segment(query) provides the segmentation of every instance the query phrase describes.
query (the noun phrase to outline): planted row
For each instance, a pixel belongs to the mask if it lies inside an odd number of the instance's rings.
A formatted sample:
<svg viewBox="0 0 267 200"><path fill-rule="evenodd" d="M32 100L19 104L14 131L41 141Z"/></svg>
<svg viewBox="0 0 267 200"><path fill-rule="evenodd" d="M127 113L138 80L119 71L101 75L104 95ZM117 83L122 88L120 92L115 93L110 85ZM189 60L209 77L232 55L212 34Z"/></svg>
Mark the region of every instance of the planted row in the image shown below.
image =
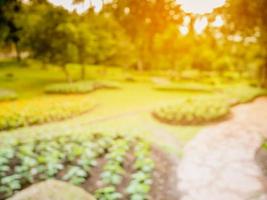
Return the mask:
<svg viewBox="0 0 267 200"><path fill-rule="evenodd" d="M90 169L97 165L96 159L103 154L108 147L112 140L112 138L107 136L103 137L100 135L92 135L91 137L85 136L74 137L70 136L64 136L48 140L38 140L22 144L18 143L12 146L5 146L0 149L0 199L3 199L12 195L16 191L20 190L34 183L52 178L58 178L78 185L85 181L90 174ZM59 173L64 172L63 175Z"/></svg>
<svg viewBox="0 0 267 200"><path fill-rule="evenodd" d="M137 143L137 144L134 149L135 161L134 166L135 172L132 176L131 182L130 182L128 187L127 188L127 192L130 196L130 200L144 200L149 199L149 195L148 195L151 188L152 180L152 174L154 167L154 163L152 159L151 158L151 151L150 146L148 143L142 142Z"/></svg>
<svg viewBox="0 0 267 200"><path fill-rule="evenodd" d="M11 196L17 191L21 190L35 183L49 179L54 178L68 182L83 187L85 182L91 178L93 167L98 167L102 170L98 182L102 182L94 191L95 197L99 200L114 200L121 199L127 196L127 199L136 200L138 199L143 200L148 199L148 195L152 181L151 176L154 164L151 158L151 152L149 144L145 143L140 139L118 135L109 135L98 133L95 134L71 135L62 136L48 139L36 139L23 143L16 141L11 144L0 147L0 200L5 199ZM126 156L130 153L133 153L135 160L133 164L134 173L131 176L130 182L122 185L125 176L128 172L124 165ZM122 194L116 190L123 185L126 194ZM102 167L98 162L100 158L107 160ZM131 147L134 147L133 151Z"/></svg>
<svg viewBox="0 0 267 200"><path fill-rule="evenodd" d="M95 192L95 195L98 200L115 200L120 199L122 198L122 194L116 191L116 186L120 184L122 182L123 176L126 173L123 167L123 163L127 152L129 149L129 140L120 139L116 141L114 141L109 153L106 156L107 162L103 168L103 171L100 176L101 176L101 181L103 184L105 186L99 189Z"/></svg>
<svg viewBox="0 0 267 200"><path fill-rule="evenodd" d="M140 140L138 140L133 143L134 148L133 152L135 160L132 167L133 167L134 172L131 176L131 180L127 183L124 194L119 193L117 190L118 185L122 183L123 176L126 172L123 165L124 158L126 154L129 149L129 144L125 141L120 141L115 151L111 151L111 153L107 155L108 161L104 167L104 171L101 175L102 179L101 180L105 183L105 187L98 189L95 194L98 200L113 200L124 199L126 198L132 200L145 200L149 199L149 193L151 188L152 180L152 173L154 169L154 162L151 158L151 152L150 145Z"/></svg>
<svg viewBox="0 0 267 200"><path fill-rule="evenodd" d="M13 102L6 102L1 104L0 115L0 130L12 129L15 128L38 124L65 119L74 116L81 114L88 111L94 107L94 105L88 98L76 96L70 96L68 97L46 97L33 99L29 100L25 100Z"/></svg>

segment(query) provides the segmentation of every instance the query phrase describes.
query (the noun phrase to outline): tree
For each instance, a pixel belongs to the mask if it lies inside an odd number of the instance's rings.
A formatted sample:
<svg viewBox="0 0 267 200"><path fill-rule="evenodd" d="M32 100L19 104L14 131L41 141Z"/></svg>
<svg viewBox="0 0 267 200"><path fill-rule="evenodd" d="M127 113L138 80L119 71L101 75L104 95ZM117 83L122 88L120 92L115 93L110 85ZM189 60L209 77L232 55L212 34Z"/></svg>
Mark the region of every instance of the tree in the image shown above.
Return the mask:
<svg viewBox="0 0 267 200"><path fill-rule="evenodd" d="M28 36L27 45L31 51L33 57L39 59L45 63L50 63L58 65L61 67L68 81L71 81L71 77L67 69L67 64L77 62L78 60L78 50L76 44L77 39L78 35L77 30L72 17L67 11L62 8L58 7L54 7L47 4L44 8L45 12L41 13L35 24L31 24L34 26Z"/></svg>
<svg viewBox="0 0 267 200"><path fill-rule="evenodd" d="M224 15L229 25L228 28L230 28L232 32L244 36L242 37L250 36L254 37L258 39L259 44L261 44L263 48L263 58L265 61L262 67L262 85L267 86L267 47L266 49L267 43L267 9L266 11L267 4L267 0L257 0L253 1L247 0L229 0L225 6L221 11Z"/></svg>
<svg viewBox="0 0 267 200"><path fill-rule="evenodd" d="M81 79L85 79L85 64L92 64L96 65L103 64L114 66L130 66L134 61L134 48L129 39L122 28L112 17L107 15L94 13L93 10L89 10L84 16L77 18L77 22L78 38L77 43L79 59L79 63L81 64Z"/></svg>
<svg viewBox="0 0 267 200"><path fill-rule="evenodd" d="M22 6L22 2L18 0L3 0L1 1L0 2L0 38L2 45L10 43L14 44L15 47L17 60L20 61L21 59L19 43L20 43L20 38L19 33L22 28L19 24L19 20L21 15Z"/></svg>
<svg viewBox="0 0 267 200"><path fill-rule="evenodd" d="M180 7L174 0L166 0L146 1L124 0L115 0L110 3L105 5L102 12L112 14L116 19L126 31L135 45L138 51L138 57L137 68L141 70L145 68L152 67L150 60L153 54L153 41L157 34L163 32L172 23L177 25L182 22L181 12Z"/></svg>

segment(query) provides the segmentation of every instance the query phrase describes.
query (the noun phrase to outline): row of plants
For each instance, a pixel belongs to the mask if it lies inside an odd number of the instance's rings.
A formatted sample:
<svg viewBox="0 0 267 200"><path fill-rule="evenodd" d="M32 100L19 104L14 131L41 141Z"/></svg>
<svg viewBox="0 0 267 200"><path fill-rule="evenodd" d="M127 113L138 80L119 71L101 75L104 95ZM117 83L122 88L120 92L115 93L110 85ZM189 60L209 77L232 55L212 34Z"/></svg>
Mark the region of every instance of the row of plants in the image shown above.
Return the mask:
<svg viewBox="0 0 267 200"><path fill-rule="evenodd" d="M100 200L115 200L120 199L124 196L121 193L117 192L116 187L118 185L122 182L123 176L126 172L123 167L123 164L126 154L129 150L129 141L121 139L120 140L114 141L109 153L106 156L107 162L103 168L103 171L100 176L101 176L101 181L105 186L102 188L98 189L95 193L96 198Z"/></svg>
<svg viewBox="0 0 267 200"><path fill-rule="evenodd" d="M1 160L0 161L0 179L1 183L0 190L1 197L5 198L12 195L15 191L20 190L34 183L51 178L59 178L70 182L74 184L79 184L83 182L90 171L91 167L96 165L95 158L102 154L110 143L112 138L108 137L103 137L99 135L94 136L86 137L81 136L77 137L67 136L69 137L63 136L57 138L45 140L35 140L31 142L23 143L18 142L13 145L8 147L6 146L0 149ZM59 172L67 168L67 169L64 175L58 176ZM73 163L73 167L69 167L72 165Z"/></svg>
<svg viewBox="0 0 267 200"><path fill-rule="evenodd" d="M18 97L17 93L11 90L5 89L0 89L0 102L3 101L8 101L17 99Z"/></svg>
<svg viewBox="0 0 267 200"><path fill-rule="evenodd" d="M7 102L1 103L0 116L0 130L5 130L10 129L27 126L29 125L40 124L48 122L60 120L72 117L86 112L93 108L94 104L86 97L78 96L70 96L66 97L60 96L55 96L51 97L45 97L32 99L28 100L24 100L12 102Z"/></svg>
<svg viewBox="0 0 267 200"><path fill-rule="evenodd" d="M130 199L133 200L144 200L149 199L149 195L148 195L151 188L152 180L152 173L154 169L154 162L151 158L151 151L150 146L148 143L144 142L138 142L134 149L135 160L134 167L135 172L132 176L132 178L129 185L127 189L127 193L130 195Z"/></svg>
<svg viewBox="0 0 267 200"><path fill-rule="evenodd" d="M117 191L117 186L122 183L125 174L128 173L124 166L126 154L131 153L129 150L131 146L135 146L134 151L135 161L133 166L135 171L132 175L132 180L128 185L124 185L130 200L143 200L148 199L148 194L150 190L151 176L154 166L153 160L151 158L151 154L150 145L139 138L124 136L116 134L109 135L101 133L91 133L89 134L72 134L50 138L36 139L32 139L24 142L17 140L9 144L6 144L0 147L0 200L5 199L11 196L15 193L35 183L49 179L54 178L61 180L83 187L85 182L91 178L93 168L98 167L102 169L99 180L102 184L95 189L95 197L99 200L109 200L122 198L122 194ZM104 166L100 166L98 161L102 158L106 159Z"/></svg>
<svg viewBox="0 0 267 200"><path fill-rule="evenodd" d="M45 88L45 92L49 94L82 94L92 92L98 89L115 89L120 88L120 85L117 83L109 81L83 81L83 82L63 83L54 84L50 85Z"/></svg>
<svg viewBox="0 0 267 200"><path fill-rule="evenodd" d="M159 120L166 123L173 124L180 124L184 125L193 124L200 124L208 122L222 118L228 115L230 111L230 104L219 96L210 96L200 96L193 98L189 98L181 99L174 104L169 105L161 107L157 109L153 112L153 116Z"/></svg>

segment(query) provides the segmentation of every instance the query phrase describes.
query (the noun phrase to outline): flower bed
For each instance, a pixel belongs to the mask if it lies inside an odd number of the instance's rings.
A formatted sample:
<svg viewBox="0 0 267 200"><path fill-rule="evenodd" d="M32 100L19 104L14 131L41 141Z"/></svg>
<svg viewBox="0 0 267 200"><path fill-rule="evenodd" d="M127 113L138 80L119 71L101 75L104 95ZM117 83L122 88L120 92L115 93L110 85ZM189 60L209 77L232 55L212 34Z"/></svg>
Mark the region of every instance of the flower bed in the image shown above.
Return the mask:
<svg viewBox="0 0 267 200"><path fill-rule="evenodd" d="M181 100L174 104L161 107L162 108L156 109L153 113L154 117L163 122L171 124L179 124L183 125L192 124L200 124L208 122L219 119L228 115L230 111L230 107L228 103L224 99L219 97L203 96L204 97L189 98Z"/></svg>
<svg viewBox="0 0 267 200"><path fill-rule="evenodd" d="M87 98L79 96L75 96L61 97L55 96L53 97L44 97L27 100L23 100L14 102L7 102L1 103L0 116L0 130L12 129L15 128L37 124L40 124L48 122L56 121L72 117L86 112L93 108L94 104Z"/></svg>

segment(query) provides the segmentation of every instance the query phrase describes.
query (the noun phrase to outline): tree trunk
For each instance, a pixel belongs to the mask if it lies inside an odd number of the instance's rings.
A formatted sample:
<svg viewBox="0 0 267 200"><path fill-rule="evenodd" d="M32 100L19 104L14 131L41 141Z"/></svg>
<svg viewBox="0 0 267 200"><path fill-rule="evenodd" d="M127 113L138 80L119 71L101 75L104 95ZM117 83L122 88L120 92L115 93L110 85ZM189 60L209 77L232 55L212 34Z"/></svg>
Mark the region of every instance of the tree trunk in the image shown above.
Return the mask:
<svg viewBox="0 0 267 200"><path fill-rule="evenodd" d="M48 69L47 64L46 62L42 62L42 68L40 69L44 70L47 70Z"/></svg>
<svg viewBox="0 0 267 200"><path fill-rule="evenodd" d="M84 64L81 64L81 71L80 78L81 80L85 80L86 74L86 68Z"/></svg>
<svg viewBox="0 0 267 200"><path fill-rule="evenodd" d="M137 63L137 70L141 72L144 70L143 67L143 63L141 59L139 59Z"/></svg>
<svg viewBox="0 0 267 200"><path fill-rule="evenodd" d="M68 70L67 69L66 65L63 65L62 69L64 74L65 74L66 80L67 82L71 83L72 81L72 79L70 75Z"/></svg>
<svg viewBox="0 0 267 200"><path fill-rule="evenodd" d="M16 58L19 63L21 60L21 54L20 50L18 46L18 44L19 43L15 42L15 46Z"/></svg>

